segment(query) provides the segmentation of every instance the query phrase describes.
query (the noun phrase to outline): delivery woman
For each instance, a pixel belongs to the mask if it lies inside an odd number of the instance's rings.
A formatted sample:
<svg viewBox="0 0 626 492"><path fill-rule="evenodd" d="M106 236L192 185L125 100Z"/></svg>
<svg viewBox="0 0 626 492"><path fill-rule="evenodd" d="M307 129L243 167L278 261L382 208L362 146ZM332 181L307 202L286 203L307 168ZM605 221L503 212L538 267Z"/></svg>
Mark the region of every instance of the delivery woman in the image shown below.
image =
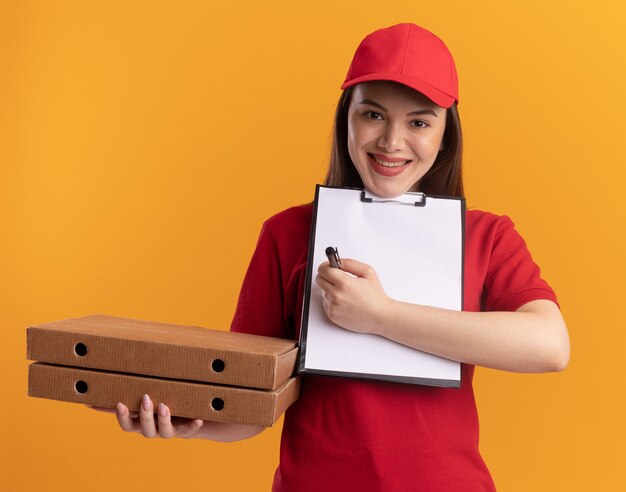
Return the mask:
<svg viewBox="0 0 626 492"><path fill-rule="evenodd" d="M348 330L380 335L413 348L462 362L462 388L456 389L320 376L305 376L300 399L286 411L274 491L481 491L496 490L478 449L478 420L472 385L475 364L514 372L546 372L563 370L569 361L569 337L552 289L541 277L538 268L509 218L471 209L465 218L464 310L460 312L404 303L387 296L374 268L355 259L342 259L342 271L322 263L316 280L323 292L323 306L330 320ZM373 32L362 41L350 66L337 109L327 185L360 187L379 197L394 197L408 191L462 197L462 137L458 110L458 84L454 61L444 43L433 34L413 24L401 24ZM243 285L231 330L277 337L298 339L312 209L311 204L290 208L265 221ZM123 430L140 432L147 437L189 437L222 440L243 439L257 434L262 428L172 418L163 402L155 408L147 396L139 416L131 416L124 405L118 405L117 418Z"/></svg>

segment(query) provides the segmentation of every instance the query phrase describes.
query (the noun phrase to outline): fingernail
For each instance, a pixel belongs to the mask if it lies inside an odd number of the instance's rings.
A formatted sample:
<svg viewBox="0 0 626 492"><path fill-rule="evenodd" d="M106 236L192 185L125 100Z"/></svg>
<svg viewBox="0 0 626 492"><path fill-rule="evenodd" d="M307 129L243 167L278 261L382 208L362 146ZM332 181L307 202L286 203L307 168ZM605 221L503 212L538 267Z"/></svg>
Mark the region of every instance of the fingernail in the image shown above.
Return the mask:
<svg viewBox="0 0 626 492"><path fill-rule="evenodd" d="M159 403L158 408L158 415L161 417L166 417L167 415L167 408L163 403Z"/></svg>
<svg viewBox="0 0 626 492"><path fill-rule="evenodd" d="M120 415L124 415L125 411L125 406L120 402L118 402L116 406L117 411Z"/></svg>
<svg viewBox="0 0 626 492"><path fill-rule="evenodd" d="M143 397L142 404L142 408L147 411L148 410L150 410L151 404L151 402L149 397L146 393Z"/></svg>
<svg viewBox="0 0 626 492"><path fill-rule="evenodd" d="M204 420L197 420L196 423L198 428L202 427L204 422L202 421Z"/></svg>

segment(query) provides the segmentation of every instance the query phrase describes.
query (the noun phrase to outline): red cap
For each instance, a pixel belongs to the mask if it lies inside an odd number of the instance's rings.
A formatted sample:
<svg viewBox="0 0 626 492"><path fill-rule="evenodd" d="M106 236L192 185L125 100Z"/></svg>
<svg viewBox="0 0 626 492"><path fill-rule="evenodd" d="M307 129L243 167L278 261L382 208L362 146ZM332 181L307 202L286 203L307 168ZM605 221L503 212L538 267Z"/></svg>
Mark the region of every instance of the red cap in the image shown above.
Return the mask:
<svg viewBox="0 0 626 492"><path fill-rule="evenodd" d="M362 41L357 49L341 89L345 89L362 82L378 80L394 81L415 89L426 96L438 105L447 108L458 101L458 78L453 58L443 41L430 32L414 24L405 23L378 30L370 34Z"/></svg>

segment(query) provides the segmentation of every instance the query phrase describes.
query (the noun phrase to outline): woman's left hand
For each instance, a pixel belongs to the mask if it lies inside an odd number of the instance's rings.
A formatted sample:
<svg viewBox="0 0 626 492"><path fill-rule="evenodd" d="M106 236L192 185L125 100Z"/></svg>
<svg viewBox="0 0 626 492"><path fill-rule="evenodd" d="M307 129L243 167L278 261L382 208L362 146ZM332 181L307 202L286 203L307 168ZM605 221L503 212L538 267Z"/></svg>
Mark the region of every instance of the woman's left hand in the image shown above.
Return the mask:
<svg viewBox="0 0 626 492"><path fill-rule="evenodd" d="M323 307L328 317L331 321L344 328L352 331L364 333L376 333L387 315L392 301L386 294L374 269L369 265L350 259L341 259L341 269L332 268L328 262L321 263L316 280L323 293Z"/></svg>

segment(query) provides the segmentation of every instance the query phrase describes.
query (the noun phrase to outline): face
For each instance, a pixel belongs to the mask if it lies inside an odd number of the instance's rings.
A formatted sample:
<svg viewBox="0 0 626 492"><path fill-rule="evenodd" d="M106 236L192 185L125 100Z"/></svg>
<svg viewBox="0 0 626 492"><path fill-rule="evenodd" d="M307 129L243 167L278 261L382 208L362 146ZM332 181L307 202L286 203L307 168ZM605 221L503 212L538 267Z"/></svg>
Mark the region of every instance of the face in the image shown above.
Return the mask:
<svg viewBox="0 0 626 492"><path fill-rule="evenodd" d="M375 195L385 198L395 197L409 191L415 191L419 181L432 166L442 146L446 120L446 110L431 101L420 93L400 84L384 81L375 81L358 84L354 89L348 112L348 148L350 156L367 190Z"/></svg>

